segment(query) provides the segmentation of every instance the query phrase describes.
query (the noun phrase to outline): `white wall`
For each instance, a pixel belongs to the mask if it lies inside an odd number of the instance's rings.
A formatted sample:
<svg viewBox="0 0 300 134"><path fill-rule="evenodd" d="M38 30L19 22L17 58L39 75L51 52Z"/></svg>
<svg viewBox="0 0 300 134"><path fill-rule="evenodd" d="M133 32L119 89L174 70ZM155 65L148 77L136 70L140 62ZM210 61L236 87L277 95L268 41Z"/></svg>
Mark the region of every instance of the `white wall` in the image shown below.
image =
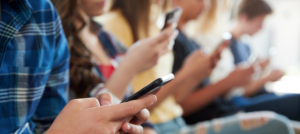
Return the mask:
<svg viewBox="0 0 300 134"><path fill-rule="evenodd" d="M252 37L250 42L252 47L252 50L259 54L266 57L269 53L269 48L274 47L277 49L277 54L273 56L272 63L276 66L287 71L289 73L293 72L294 73L300 73L300 0L267 0L272 6L275 12L266 20L264 29L259 33L256 36Z"/></svg>

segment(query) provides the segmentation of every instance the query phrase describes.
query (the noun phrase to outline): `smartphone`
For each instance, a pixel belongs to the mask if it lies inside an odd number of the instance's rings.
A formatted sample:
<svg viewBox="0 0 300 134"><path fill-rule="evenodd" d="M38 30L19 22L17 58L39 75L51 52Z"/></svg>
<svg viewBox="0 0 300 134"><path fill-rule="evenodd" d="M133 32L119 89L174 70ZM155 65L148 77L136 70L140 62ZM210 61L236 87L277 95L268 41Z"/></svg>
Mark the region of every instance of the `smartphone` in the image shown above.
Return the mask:
<svg viewBox="0 0 300 134"><path fill-rule="evenodd" d="M212 48L214 49L210 49L206 48L207 49L207 53L213 53L218 49L216 48L220 48L218 47L223 44L224 41L230 41L232 38L232 34L228 32L226 32L222 34L222 39L219 44L215 47Z"/></svg>
<svg viewBox="0 0 300 134"><path fill-rule="evenodd" d="M258 55L254 54L251 54L248 59L248 63L252 65L253 64L257 63L259 58Z"/></svg>
<svg viewBox="0 0 300 134"><path fill-rule="evenodd" d="M157 92L160 88L168 83L174 79L176 77L172 74L169 74L169 75L159 78L155 80L151 83L140 90L134 94L123 101L121 103L132 101L132 100L136 100L142 97L150 94L154 94L157 93Z"/></svg>
<svg viewBox="0 0 300 134"><path fill-rule="evenodd" d="M166 17L163 29L162 30L164 29L169 25L173 23L177 23L179 20L181 16L182 12L182 8L181 7L177 7L175 8L170 12L166 15Z"/></svg>

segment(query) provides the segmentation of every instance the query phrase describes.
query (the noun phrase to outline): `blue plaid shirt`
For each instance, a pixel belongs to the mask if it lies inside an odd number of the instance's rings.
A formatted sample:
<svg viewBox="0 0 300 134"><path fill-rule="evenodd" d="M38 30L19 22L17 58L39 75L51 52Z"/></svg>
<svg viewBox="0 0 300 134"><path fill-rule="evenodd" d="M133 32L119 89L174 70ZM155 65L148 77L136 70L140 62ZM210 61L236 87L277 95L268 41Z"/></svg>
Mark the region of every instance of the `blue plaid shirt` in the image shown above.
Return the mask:
<svg viewBox="0 0 300 134"><path fill-rule="evenodd" d="M41 133L48 129L51 124L67 102L68 88L68 83L69 53L65 36L62 29L61 22L57 13L50 0L2 0L1 5L0 40L0 124L0 134L17 133Z"/></svg>

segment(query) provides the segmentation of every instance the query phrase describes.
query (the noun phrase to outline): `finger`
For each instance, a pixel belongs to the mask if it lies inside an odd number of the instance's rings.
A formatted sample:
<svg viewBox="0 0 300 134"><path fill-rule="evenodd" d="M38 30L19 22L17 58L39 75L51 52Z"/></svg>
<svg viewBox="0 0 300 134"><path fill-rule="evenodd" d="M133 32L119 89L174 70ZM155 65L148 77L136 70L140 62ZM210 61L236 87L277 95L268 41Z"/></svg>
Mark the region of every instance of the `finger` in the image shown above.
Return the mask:
<svg viewBox="0 0 300 134"><path fill-rule="evenodd" d="M157 51L159 51L159 57L171 51L169 48L170 45L174 45L169 43L171 43L170 40L166 40L160 44L158 48L157 46Z"/></svg>
<svg viewBox="0 0 300 134"><path fill-rule="evenodd" d="M143 127L139 125L134 125L126 122L126 124L125 122L122 126L122 131L123 131L128 134L142 134L143 132Z"/></svg>
<svg viewBox="0 0 300 134"><path fill-rule="evenodd" d="M158 49L161 50L162 50L161 55L163 55L169 52L170 51L172 51L175 44L175 40L177 37L179 33L179 31L177 30L175 30L169 40L165 40L167 41L163 43L167 43L169 44L157 45L163 47Z"/></svg>
<svg viewBox="0 0 300 134"><path fill-rule="evenodd" d="M100 105L103 106L108 106L113 104L112 95L108 93L104 93L102 94L97 96L97 98L100 102Z"/></svg>
<svg viewBox="0 0 300 134"><path fill-rule="evenodd" d="M70 101L69 104L70 105L71 105L77 108L78 109L82 110L85 109L97 107L100 107L99 101L95 98L87 98L83 99L75 99Z"/></svg>
<svg viewBox="0 0 300 134"><path fill-rule="evenodd" d="M125 118L133 116L142 110L150 106L157 101L157 99L155 95L149 95L140 99L124 103L116 105L110 106L110 109L106 109L108 113L108 118L112 120L116 120L125 119ZM100 111L99 114L101 113Z"/></svg>
<svg viewBox="0 0 300 134"><path fill-rule="evenodd" d="M252 66L249 66L247 70L248 72L248 73L252 74L255 73L255 68L252 64Z"/></svg>
<svg viewBox="0 0 300 134"><path fill-rule="evenodd" d="M212 55L217 56L215 55L220 55L225 48L229 46L230 42L231 41L225 41L221 43L216 49L213 53Z"/></svg>
<svg viewBox="0 0 300 134"><path fill-rule="evenodd" d="M150 114L148 110L147 109L143 109L143 110L136 114L134 118L129 122L136 125L141 125L143 123L147 121L150 116Z"/></svg>
<svg viewBox="0 0 300 134"><path fill-rule="evenodd" d="M166 29L161 32L158 36L154 37L155 41L153 44L153 45L157 45L157 44L166 40L169 40L172 36L175 30L171 27L167 27Z"/></svg>

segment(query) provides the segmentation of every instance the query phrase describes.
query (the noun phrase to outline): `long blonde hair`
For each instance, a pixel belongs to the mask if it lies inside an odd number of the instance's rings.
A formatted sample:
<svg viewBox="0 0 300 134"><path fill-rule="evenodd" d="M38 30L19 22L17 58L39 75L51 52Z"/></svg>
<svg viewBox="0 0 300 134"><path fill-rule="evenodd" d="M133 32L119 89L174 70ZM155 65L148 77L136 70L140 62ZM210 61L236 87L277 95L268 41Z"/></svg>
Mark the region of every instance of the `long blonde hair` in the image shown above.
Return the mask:
<svg viewBox="0 0 300 134"><path fill-rule="evenodd" d="M152 12L151 7L153 4L153 0L110 0L107 7L109 11L117 10L121 10L122 13L125 18L128 22L132 30L133 34L134 42L138 41L140 39L145 38L150 36L151 29L151 23L153 23L151 19ZM169 10L171 10L170 9L172 5L172 0L166 0L162 7L161 8L163 12Z"/></svg>

